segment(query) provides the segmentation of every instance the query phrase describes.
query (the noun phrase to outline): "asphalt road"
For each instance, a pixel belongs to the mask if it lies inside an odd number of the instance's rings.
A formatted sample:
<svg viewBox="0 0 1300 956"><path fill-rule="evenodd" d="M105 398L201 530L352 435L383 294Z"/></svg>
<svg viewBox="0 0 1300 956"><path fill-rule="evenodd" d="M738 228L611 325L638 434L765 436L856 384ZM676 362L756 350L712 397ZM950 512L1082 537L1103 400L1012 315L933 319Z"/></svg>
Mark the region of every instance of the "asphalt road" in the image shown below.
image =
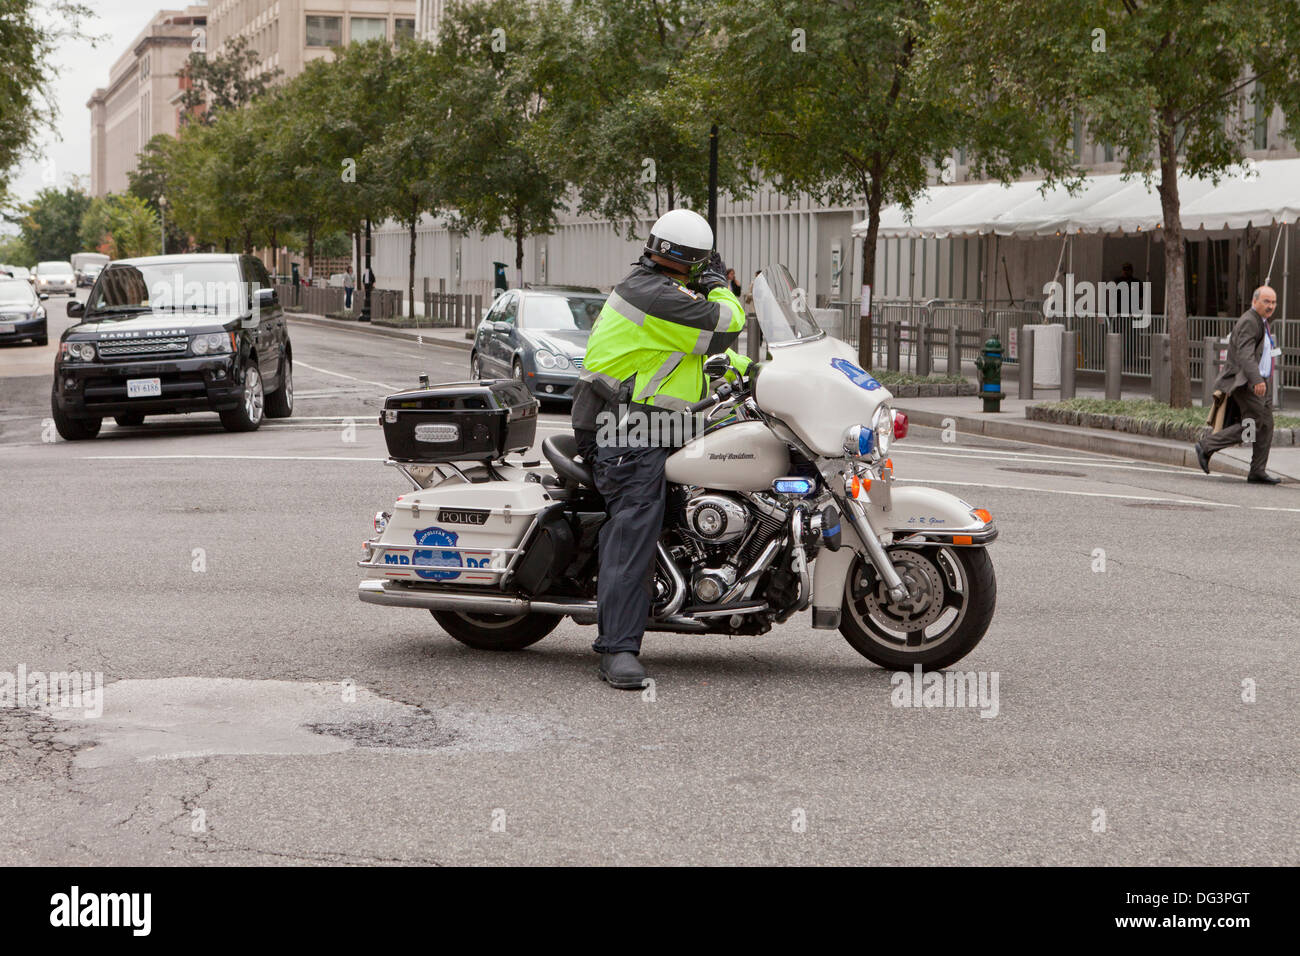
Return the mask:
<svg viewBox="0 0 1300 956"><path fill-rule="evenodd" d="M993 512L1002 534L991 550L999 585L997 614L985 639L958 667L998 681L997 708L902 708L891 705L891 675L858 656L836 632L812 631L804 618L755 639L650 634L644 653L655 694L613 692L594 677L593 628L566 623L528 651L504 656L471 651L446 636L425 612L360 605L355 562L371 516L407 487L389 468L375 417L384 394L427 370L436 381L465 377L468 353L293 325L297 416L248 435L227 435L213 414L154 420L134 429L107 424L95 442L48 442L49 362L0 348L0 634L0 699L6 673L79 670L104 675L103 716L0 705L0 864L464 863L1297 864L1300 854L1296 637L1300 603L1300 489L1247 486L1242 481L1114 458L915 429L893 455L899 479L944 487ZM563 429L564 414L550 410L542 428ZM52 334L66 321L54 300Z"/></svg>

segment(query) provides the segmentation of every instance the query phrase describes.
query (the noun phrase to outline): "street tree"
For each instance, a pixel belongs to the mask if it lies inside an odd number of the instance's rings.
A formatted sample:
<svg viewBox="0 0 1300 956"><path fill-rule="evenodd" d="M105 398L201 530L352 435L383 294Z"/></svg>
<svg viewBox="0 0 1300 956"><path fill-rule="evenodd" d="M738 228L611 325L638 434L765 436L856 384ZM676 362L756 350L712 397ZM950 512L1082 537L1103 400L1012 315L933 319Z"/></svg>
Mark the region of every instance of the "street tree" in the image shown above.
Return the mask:
<svg viewBox="0 0 1300 956"><path fill-rule="evenodd" d="M404 224L408 232L408 316L414 317L417 227L423 214L434 212L442 190L435 162L435 131L429 122L426 111L436 98L438 77L436 57L431 47L421 42L404 42L394 53L386 46L374 52L374 65L390 78L391 92L384 102L381 133L363 148L358 169L359 179L376 187L368 191L379 214L391 216Z"/></svg>
<svg viewBox="0 0 1300 956"><path fill-rule="evenodd" d="M187 120L196 118L203 123L211 123L221 112L242 108L265 93L283 72L280 68L260 69L262 58L245 37L238 36L228 39L219 52L210 55L207 50L191 52L184 68L188 83L181 94L182 116Z"/></svg>
<svg viewBox="0 0 1300 956"><path fill-rule="evenodd" d="M42 133L55 131L59 113L54 101L52 84L60 53L70 41L81 38L82 23L92 14L88 6L66 0L0 0L0 206L7 206L13 199L9 192L10 175L24 161L37 157Z"/></svg>
<svg viewBox="0 0 1300 956"><path fill-rule="evenodd" d="M575 0L571 5L538 7L539 36L533 58L542 86L551 90L551 105L543 117L544 148L563 162L563 173L576 191L578 211L623 224L630 239L639 221L680 205L703 209L708 201L709 130L712 123L730 127L723 102L715 98L682 96L683 72L691 53L710 43L709 30L725 23L718 0L687 0L669 5L655 0ZM752 187L751 163L735 137L724 137L719 154L719 189L741 195ZM734 117L739 123L750 118L747 110Z"/></svg>
<svg viewBox="0 0 1300 956"><path fill-rule="evenodd" d="M709 42L695 47L690 71L699 97L718 106L725 117L724 136L741 139L750 159L779 190L788 195L805 193L824 203L865 203L868 227L862 246L861 268L864 284L873 282L881 211L891 202L910 206L962 135L960 106L945 89L942 62L926 54L932 37L929 0L840 0L815 4L799 0L721 0ZM870 315L862 315L859 336L860 361L868 368L872 359Z"/></svg>
<svg viewBox="0 0 1300 956"><path fill-rule="evenodd" d="M37 261L66 260L80 248L79 228L82 218L91 201L78 180L60 190L51 186L40 190L33 199L18 206L16 214L7 217L18 226L20 235L31 250Z"/></svg>
<svg viewBox="0 0 1300 956"><path fill-rule="evenodd" d="M1285 132L1294 139L1296 118L1300 116L1300 7L1291 0L1255 0L1247 17L1239 0L941 0L939 20L947 48L962 58L983 89L1033 115L1084 120L1094 140L1117 147L1125 173L1155 184L1161 201L1167 322L1172 358L1171 405L1182 408L1191 405L1184 244L1178 174L1210 179L1250 173L1244 164L1255 122L1281 106L1292 127Z"/></svg>
<svg viewBox="0 0 1300 956"><path fill-rule="evenodd" d="M514 239L516 276L521 284L526 237L552 232L568 191L560 157L545 148L539 127L551 100L533 59L549 5L520 4L514 0L491 0L452 7L441 23L437 55L438 95L429 119L435 131L435 151L439 180L445 184L445 201L454 211L449 218L456 228L504 234Z"/></svg>
<svg viewBox="0 0 1300 956"><path fill-rule="evenodd" d="M158 254L160 242L160 223L157 215L144 200L130 193L115 194L111 193L93 199L82 219L80 230L81 249L101 252L115 259Z"/></svg>

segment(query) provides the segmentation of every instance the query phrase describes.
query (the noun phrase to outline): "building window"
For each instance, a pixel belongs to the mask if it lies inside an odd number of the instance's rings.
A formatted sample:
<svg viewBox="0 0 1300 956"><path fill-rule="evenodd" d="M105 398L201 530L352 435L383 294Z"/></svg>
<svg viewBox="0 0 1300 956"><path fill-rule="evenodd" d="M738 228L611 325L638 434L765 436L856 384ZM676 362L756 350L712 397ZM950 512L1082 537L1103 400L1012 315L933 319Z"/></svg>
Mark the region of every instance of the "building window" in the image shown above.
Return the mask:
<svg viewBox="0 0 1300 956"><path fill-rule="evenodd" d="M1268 146L1268 124L1269 116L1262 105L1257 102L1254 106L1254 150L1266 150Z"/></svg>
<svg viewBox="0 0 1300 956"><path fill-rule="evenodd" d="M375 39L382 40L387 40L387 20L383 18L354 17L350 17L350 42L355 43L360 43Z"/></svg>
<svg viewBox="0 0 1300 956"><path fill-rule="evenodd" d="M397 18L394 22L394 40L407 39L413 39L415 35L415 20L408 18Z"/></svg>
<svg viewBox="0 0 1300 956"><path fill-rule="evenodd" d="M337 16L319 16L307 15L306 20L306 45L310 47L325 47L338 46L342 44L342 18Z"/></svg>

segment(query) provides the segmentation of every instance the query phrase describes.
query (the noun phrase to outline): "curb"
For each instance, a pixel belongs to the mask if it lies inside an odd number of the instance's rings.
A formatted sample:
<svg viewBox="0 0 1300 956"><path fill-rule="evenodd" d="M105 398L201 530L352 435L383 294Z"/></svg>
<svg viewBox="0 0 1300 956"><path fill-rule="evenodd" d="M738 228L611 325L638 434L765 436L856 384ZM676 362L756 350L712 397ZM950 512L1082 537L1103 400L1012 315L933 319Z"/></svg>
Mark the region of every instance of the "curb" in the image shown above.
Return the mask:
<svg viewBox="0 0 1300 956"><path fill-rule="evenodd" d="M441 337L425 336L423 342L418 341L422 330L409 331L389 328L366 323L346 323L308 314L285 312L286 317L289 321L321 328L335 329L354 333L386 337L429 346L468 351L472 350L472 342L468 340L445 339Z"/></svg>
<svg viewBox="0 0 1300 956"><path fill-rule="evenodd" d="M1106 454L1117 455L1150 462L1199 470L1194 449L1189 445L1152 441L1124 433L1098 429L1085 429L1006 418L981 418L910 408L896 402L894 407L907 414L910 421L918 425L944 429L950 423L962 431L993 437ZM1249 466L1226 459L1211 459L1211 471L1241 477L1247 474Z"/></svg>

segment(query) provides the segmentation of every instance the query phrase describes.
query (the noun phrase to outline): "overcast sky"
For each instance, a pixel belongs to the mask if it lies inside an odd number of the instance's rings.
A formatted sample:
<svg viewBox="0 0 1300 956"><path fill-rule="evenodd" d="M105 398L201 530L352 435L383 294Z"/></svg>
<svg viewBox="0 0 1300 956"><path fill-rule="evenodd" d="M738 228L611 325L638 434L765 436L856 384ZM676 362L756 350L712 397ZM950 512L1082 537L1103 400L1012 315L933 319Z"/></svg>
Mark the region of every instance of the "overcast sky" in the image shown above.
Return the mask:
<svg viewBox="0 0 1300 956"><path fill-rule="evenodd" d="M58 187L66 186L70 175L82 176L89 189L90 149L90 131L89 112L85 104L95 89L107 85L110 67L158 10L184 8L185 2L168 4L159 0L112 0L101 5L83 26L83 35L96 39L70 43L53 56L53 99L59 113L58 130L41 136L40 159L28 163L16 171L11 191L18 202L26 201L47 184L52 174ZM16 231L6 225L5 232Z"/></svg>

